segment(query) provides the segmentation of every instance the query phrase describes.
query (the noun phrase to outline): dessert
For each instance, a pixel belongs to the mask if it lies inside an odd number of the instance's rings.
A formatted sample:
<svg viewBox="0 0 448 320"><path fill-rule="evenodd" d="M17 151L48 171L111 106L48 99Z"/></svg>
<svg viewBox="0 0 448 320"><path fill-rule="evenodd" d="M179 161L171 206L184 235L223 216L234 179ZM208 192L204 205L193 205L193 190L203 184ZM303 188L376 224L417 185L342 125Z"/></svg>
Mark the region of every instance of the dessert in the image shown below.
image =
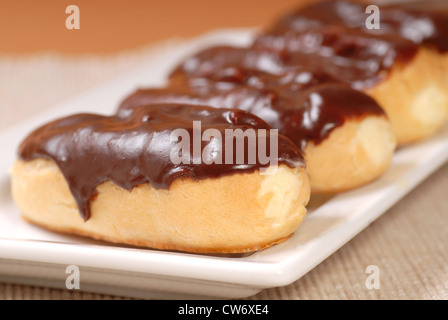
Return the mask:
<svg viewBox="0 0 448 320"><path fill-rule="evenodd" d="M152 103L173 103L204 104L220 108L238 108L256 115L293 141L302 151L306 160L312 193L334 193L355 188L372 181L381 176L389 166L395 150L396 142L390 123L382 109L375 100L343 83L322 71L301 65L284 71L283 67L289 60L289 55L251 48L241 48L226 46L218 46L203 50L183 61L170 75L169 84L166 88L151 88L138 90L123 101L120 107L120 113Z"/></svg>
<svg viewBox="0 0 448 320"><path fill-rule="evenodd" d="M60 232L81 235L113 242L161 249L208 253L238 253L259 250L285 240L299 227L305 215L310 193L308 179L301 154L296 146L284 136L277 135L278 155L265 161L258 157L253 161L247 160L251 146L260 148L260 139L244 143L245 161L239 161L236 147L245 137L231 137L235 143L231 146L220 142L217 134L230 130L265 132L269 142L272 134L269 126L257 117L240 110L218 109L209 107L173 104L142 107L122 115L104 116L93 114L80 114L53 121L35 130L24 140L19 149L19 157L12 171L12 194L25 219L40 226ZM175 149L179 141L173 134L177 129L190 134L191 148ZM211 128L213 134L199 140L199 149L193 145L195 134L205 134ZM230 161L218 160L228 154L226 147L234 149ZM177 157L180 150L182 162L173 162L172 150ZM194 126L194 121L200 121L201 129ZM198 160L197 150L203 158Z"/></svg>
<svg viewBox="0 0 448 320"><path fill-rule="evenodd" d="M258 34L249 47L217 46L205 49L187 58L174 68L164 88L142 88L123 99L115 115L78 114L51 122L37 129L24 140L19 149L19 157L12 171L12 194L26 221L52 230L120 243L161 249L205 253L242 253L265 249L290 237L303 222L310 193L334 193L352 189L375 180L383 174L391 162L396 146L425 139L438 130L448 119L448 43L446 39L448 10L446 2L432 0L388 5L379 3L381 12L380 30L366 28L366 5L343 0L318 2L298 8Z"/></svg>
<svg viewBox="0 0 448 320"><path fill-rule="evenodd" d="M370 29L365 25L369 15L366 11L366 4L342 0L335 1L321 1L301 7L279 19L259 34L254 41L254 47L289 53L290 57L290 66L305 65L321 69L356 89L364 92L374 98L383 108L390 119L400 145L424 139L441 129L448 117L448 54L448 41L446 37L448 30L448 3L444 1L417 1L394 4L377 3L380 11L379 29Z"/></svg>

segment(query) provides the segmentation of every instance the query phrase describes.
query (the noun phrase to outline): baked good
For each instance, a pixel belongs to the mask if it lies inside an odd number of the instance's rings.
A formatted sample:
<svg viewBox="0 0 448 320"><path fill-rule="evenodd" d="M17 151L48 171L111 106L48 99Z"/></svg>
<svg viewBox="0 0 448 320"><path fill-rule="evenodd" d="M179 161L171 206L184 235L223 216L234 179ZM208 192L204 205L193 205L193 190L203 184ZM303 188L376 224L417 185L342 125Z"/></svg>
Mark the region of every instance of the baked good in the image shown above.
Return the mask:
<svg viewBox="0 0 448 320"><path fill-rule="evenodd" d="M260 33L254 40L254 47L285 52L290 55L290 66L304 65L318 68L374 98L385 110L392 123L399 145L422 140L437 132L445 123L448 116L448 42L446 36L448 32L448 1L428 0L389 4L377 2L380 12L379 29L370 29L365 25L371 13L366 13L366 4L343 0L321 1L303 6L279 19Z"/></svg>
<svg viewBox="0 0 448 320"><path fill-rule="evenodd" d="M263 249L285 240L299 227L305 215L310 193L333 193L355 188L379 177L389 166L396 146L424 139L438 130L448 118L448 43L445 37L448 27L448 4L441 1L417 1L411 4L381 5L381 30L366 29L365 5L343 0L321 2L302 7L280 19L257 35L252 45L242 48L219 46L209 48L185 59L171 74L166 87L141 89L126 98L112 117L82 114L56 120L36 130L25 139L19 150L19 158L12 171L12 194L26 220L49 229L115 242L161 249L206 253L242 253ZM229 150L221 138L230 129L261 134L265 141L237 135L230 138L234 143ZM259 152L267 144L263 160L251 160L250 150ZM170 137L179 130L187 135L178 140ZM222 163L223 157L230 149L230 163ZM238 156L238 145L243 146L243 157ZM273 149L267 142L278 142Z"/></svg>
<svg viewBox="0 0 448 320"><path fill-rule="evenodd" d="M285 72L284 67L289 61L288 55L266 50L225 46L215 46L201 51L185 60L170 74L168 87L139 89L122 102L119 112L125 112L148 104L172 102L194 104L204 104L220 108L238 108L249 112L263 119L272 127L277 129L300 147L306 160L312 193L334 193L355 188L376 179L388 168L395 150L396 142L390 123L381 107L370 97L353 89L324 72L301 65L290 67Z"/></svg>
<svg viewBox="0 0 448 320"><path fill-rule="evenodd" d="M275 134L266 123L255 116L241 110L219 109L208 107L173 104L147 106L132 110L125 115L104 116L93 114L79 114L53 121L35 130L22 143L19 149L19 158L12 170L12 194L24 218L32 223L52 230L120 243L160 249L207 253L236 253L256 251L285 240L299 227L305 215L310 193L310 189L302 155L296 146L284 136ZM232 135L228 141L226 130L261 133L262 138L246 141L244 136ZM261 141L265 141L270 155L267 160L260 157ZM250 159L250 153L254 149L259 153L254 162ZM238 158L242 149L244 155Z"/></svg>

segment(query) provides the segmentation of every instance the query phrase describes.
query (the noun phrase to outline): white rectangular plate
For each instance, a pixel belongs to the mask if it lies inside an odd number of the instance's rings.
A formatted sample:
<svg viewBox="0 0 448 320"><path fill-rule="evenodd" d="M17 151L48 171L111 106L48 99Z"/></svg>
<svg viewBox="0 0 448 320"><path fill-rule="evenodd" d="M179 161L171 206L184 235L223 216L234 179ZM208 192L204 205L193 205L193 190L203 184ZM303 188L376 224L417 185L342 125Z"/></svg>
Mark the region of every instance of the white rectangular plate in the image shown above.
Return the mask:
<svg viewBox="0 0 448 320"><path fill-rule="evenodd" d="M238 298L247 297L267 288L287 285L298 279L326 258L361 231L439 167L448 160L448 126L434 137L420 144L398 150L393 160L393 164L383 177L373 183L359 189L334 196L321 205L310 208L309 213L299 230L287 241L266 250L242 257L222 257L152 250L113 245L78 237L56 234L28 224L22 220L11 198L8 170L15 160L17 147L26 134L37 126L55 118L77 112L93 112L111 115L121 100L139 86L162 86L167 72L183 57L206 46L222 43L241 45L249 42L252 30L227 30L211 33L192 41L172 44L156 51L149 62L133 73L123 76L11 128L0 132L0 144L3 152L0 161L0 280L19 283L65 288L66 270L67 265L78 265L81 271L81 290L143 298Z"/></svg>

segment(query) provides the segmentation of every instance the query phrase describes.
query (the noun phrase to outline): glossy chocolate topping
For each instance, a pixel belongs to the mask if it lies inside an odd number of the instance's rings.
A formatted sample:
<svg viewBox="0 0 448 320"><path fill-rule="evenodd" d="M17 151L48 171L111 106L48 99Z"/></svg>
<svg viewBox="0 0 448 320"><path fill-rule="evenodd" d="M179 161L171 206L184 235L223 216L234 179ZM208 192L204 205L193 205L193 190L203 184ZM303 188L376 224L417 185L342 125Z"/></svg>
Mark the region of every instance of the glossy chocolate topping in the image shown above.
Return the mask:
<svg viewBox="0 0 448 320"><path fill-rule="evenodd" d="M413 59L420 45L431 47L445 54L448 49L448 1L421 1L417 3L385 6L380 3L380 30L368 30L364 24L369 14L365 12L366 5L342 1L327 1L299 9L276 22L271 28L258 35L250 48L216 47L201 51L178 66L171 75L169 86L161 89L141 89L124 100L115 116L81 114L54 121L36 130L26 138L20 147L19 154L22 159L46 158L54 160L63 173L84 219L90 217L90 201L96 194L96 186L105 181L111 181L128 190L148 182L154 187L168 189L172 182L179 178L204 179L242 172L251 172L266 167L266 163L240 163L234 158L232 163L215 164L193 163L198 156L192 140L187 155L193 162L175 165L169 155L177 142L169 138L176 129L184 129L194 141L193 121L201 121L201 134L207 129L216 129L223 136L226 129L278 129L281 134L278 138L278 162L291 166L304 165L301 153L309 142L320 143L335 129L349 119L357 119L370 115L384 115L383 111L373 99L356 90L374 85L386 77L395 62L407 63ZM203 150L210 161L225 153L225 146L213 138L200 142L199 158Z"/></svg>
<svg viewBox="0 0 448 320"><path fill-rule="evenodd" d="M367 4L355 3L348 1L332 0L306 6L280 19L256 38L254 46L273 50L288 51L292 56L297 55L292 64L298 64L316 67L321 69L358 89L373 86L386 77L390 68L397 62L406 63L412 60L421 45L432 47L444 54L448 49L448 1L420 1L390 5L378 2L380 13L380 29L373 29L369 30L366 26L366 20L372 13L365 13Z"/></svg>
<svg viewBox="0 0 448 320"><path fill-rule="evenodd" d="M38 128L25 139L19 149L19 157L24 160L31 160L37 158L46 158L54 160L62 172L77 203L82 216L86 221L90 216L90 201L96 194L96 187L104 181L111 181L123 188L129 190L138 185L149 183L155 188L168 189L173 181L180 178L202 179L218 177L229 174L252 172L258 169L267 167L272 163L263 161L257 156L254 162L248 159L248 152L255 142L246 138L244 161L238 160L236 147L240 138L234 137L233 161L226 160L225 130L229 129L254 130L267 129L267 135L265 140L267 145L266 156L270 155L270 127L262 120L246 112L240 110L218 109L210 107L172 104L170 105L156 105L137 108L112 116L104 116L93 114L80 114L57 120ZM278 156L273 162L294 167L305 165L298 147L284 136L278 134ZM172 134L181 129L189 134L189 150L179 151L186 163L174 164L170 155L175 145L186 138L176 134L179 139L173 139ZM208 129L218 130L221 135L221 142L216 135L203 140L202 133ZM200 128L193 128L193 121L200 121Z"/></svg>
<svg viewBox="0 0 448 320"><path fill-rule="evenodd" d="M321 143L333 129L340 126L348 119L356 119L370 115L384 115L383 111L373 99L338 81L320 70L314 70L300 66L275 74L263 70L279 71L288 59L288 56L250 48L221 47L208 48L185 60L171 75L171 83L169 87L160 89L140 89L124 100L120 108L121 112L149 104L160 103L169 103L204 104L219 108L236 108L247 111L259 117L297 144L303 151L308 142Z"/></svg>

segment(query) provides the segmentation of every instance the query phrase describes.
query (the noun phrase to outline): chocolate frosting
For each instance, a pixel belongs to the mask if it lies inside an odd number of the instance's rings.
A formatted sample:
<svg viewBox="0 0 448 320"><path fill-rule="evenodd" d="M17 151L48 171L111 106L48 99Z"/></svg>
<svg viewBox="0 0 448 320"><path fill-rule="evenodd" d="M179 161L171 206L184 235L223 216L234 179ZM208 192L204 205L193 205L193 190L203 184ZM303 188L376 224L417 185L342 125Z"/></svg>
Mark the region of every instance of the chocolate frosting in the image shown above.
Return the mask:
<svg viewBox="0 0 448 320"><path fill-rule="evenodd" d="M348 1L336 1L330 0L302 7L278 20L270 27L256 37L254 46L260 48L268 48L272 50L286 51L292 56L292 65L301 64L321 69L358 89L371 87L386 78L391 67L397 62L404 64L409 63L422 45L435 49L442 53L446 53L448 49L448 2L429 0L387 5L380 2L376 3L380 10L380 29L369 30L366 26L366 21L370 14L365 12L367 5Z"/></svg>
<svg viewBox="0 0 448 320"><path fill-rule="evenodd" d="M96 194L96 186L105 181L111 181L128 191L138 185L149 183L156 188L168 189L173 181L180 178L203 179L243 172L254 172L267 164L234 161L230 164L218 164L212 165L191 163L175 165L170 158L170 153L176 141L171 141L170 136L177 129L184 129L193 137L193 121L201 121L201 133L208 128L216 129L224 136L225 129L267 129L271 127L280 130L278 161L292 167L303 164L301 153L309 142L320 143L335 129L349 119L358 119L370 115L384 116L384 112L373 99L356 90L373 86L384 79L395 63L410 63L421 45L446 53L448 49L448 3L444 1L420 1L412 4L384 5L380 3L380 30L368 30L364 25L369 14L365 12L366 5L347 1L327 1L301 8L279 20L258 36L249 48L219 46L202 51L180 64L172 73L167 88L138 90L123 101L115 116L80 114L54 121L36 130L25 139L18 150L22 160L45 158L54 160L63 173L84 219L90 218L90 201ZM210 159L226 152L214 139L202 141L200 150L214 150L209 155ZM193 149L187 155L193 159L198 156Z"/></svg>
<svg viewBox="0 0 448 320"><path fill-rule="evenodd" d="M155 188L168 189L175 179L190 178L196 180L207 178L215 178L230 174L254 172L258 169L270 166L270 162L262 163L258 157L252 162L247 158L248 150L254 142L249 139L244 145L245 149L244 161L237 160L237 137L233 147L233 161L225 161L225 129L257 130L266 129L267 133L266 140L268 149L265 156L269 156L270 127L263 121L255 116L241 110L219 109L209 107L174 104L146 106L111 116L105 116L93 114L79 114L56 120L41 127L30 134L20 145L19 154L22 160L31 160L37 158L53 159L62 172L77 203L82 216L86 221L90 216L90 201L96 194L96 187L103 182L111 181L128 191L138 185L149 183ZM303 158L297 146L284 136L278 134L278 159L273 159L279 164L285 164L291 167L304 166ZM182 129L189 133L190 150L183 150L190 160L185 163L174 164L170 157L170 153L179 141L171 138L172 131ZM205 141L199 140L200 154L194 151L194 142L193 121L201 121L201 133L210 128L220 131L222 144L215 136ZM219 154L222 164L218 164Z"/></svg>
<svg viewBox="0 0 448 320"><path fill-rule="evenodd" d="M125 99L120 108L121 112L153 103L165 103L204 104L219 108L238 108L249 112L261 118L274 128L297 144L303 152L309 141L319 145L329 135L332 130L340 126L348 119L358 119L371 115L383 116L384 112L372 98L341 83L321 70L313 70L304 66L292 67L285 71L281 68L289 59L288 55L252 48L241 48L226 46L219 46L204 50L186 60L171 73L169 87L159 89L140 89ZM278 74L272 73L280 70Z"/></svg>

